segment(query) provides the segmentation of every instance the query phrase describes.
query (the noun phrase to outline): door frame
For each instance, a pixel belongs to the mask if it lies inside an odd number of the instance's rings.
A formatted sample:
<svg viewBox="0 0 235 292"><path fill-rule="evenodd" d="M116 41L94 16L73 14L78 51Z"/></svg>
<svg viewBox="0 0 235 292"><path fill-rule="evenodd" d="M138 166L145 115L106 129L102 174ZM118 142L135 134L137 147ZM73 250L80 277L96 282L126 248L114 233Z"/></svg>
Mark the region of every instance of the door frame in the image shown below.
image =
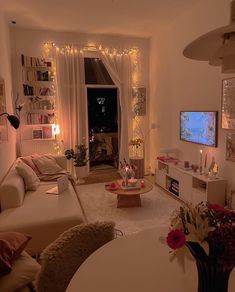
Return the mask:
<svg viewBox="0 0 235 292"><path fill-rule="evenodd" d="M86 85L85 86L85 101L86 111L85 115L86 117L86 128L87 138L86 145L88 145L88 157L90 156L89 149L89 130L88 111L88 95L87 93L89 88L106 88L104 89L112 88L117 89L117 103L118 125L118 157L119 157L120 144L120 140L121 122L121 112L119 90L118 86L114 85L108 85L92 84L88 84ZM90 162L89 160L88 166L88 170L90 173ZM119 163L119 159L118 158L118 163Z"/></svg>

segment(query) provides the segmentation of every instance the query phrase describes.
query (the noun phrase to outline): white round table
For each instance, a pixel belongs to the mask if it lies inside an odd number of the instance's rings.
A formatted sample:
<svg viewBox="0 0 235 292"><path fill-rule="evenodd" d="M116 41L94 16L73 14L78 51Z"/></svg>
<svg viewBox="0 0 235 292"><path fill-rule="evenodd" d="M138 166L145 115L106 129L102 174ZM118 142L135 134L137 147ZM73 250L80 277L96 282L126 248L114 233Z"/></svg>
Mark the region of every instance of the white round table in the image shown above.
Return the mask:
<svg viewBox="0 0 235 292"><path fill-rule="evenodd" d="M153 229L145 230L141 232L119 238L110 242L102 247L94 253L82 264L73 277L66 291L67 292L75 292L79 291L86 292L144 292L142 291L151 292L197 292L197 275L196 266L194 261L186 260L185 265L185 272L179 263L175 260L170 262L169 247L159 241L159 236L166 236L167 228ZM229 288L229 292L235 291L235 268L230 275Z"/></svg>

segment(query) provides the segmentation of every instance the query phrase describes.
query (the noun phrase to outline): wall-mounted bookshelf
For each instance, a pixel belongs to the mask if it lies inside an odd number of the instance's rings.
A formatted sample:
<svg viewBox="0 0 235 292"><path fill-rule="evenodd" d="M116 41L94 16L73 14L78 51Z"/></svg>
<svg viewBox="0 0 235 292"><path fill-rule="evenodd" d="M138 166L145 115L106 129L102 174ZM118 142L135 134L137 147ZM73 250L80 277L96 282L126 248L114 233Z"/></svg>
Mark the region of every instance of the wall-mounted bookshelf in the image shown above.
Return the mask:
<svg viewBox="0 0 235 292"><path fill-rule="evenodd" d="M55 122L55 88L53 66L52 60L48 60L44 58L25 56L27 55L21 54L21 70L22 74L21 83L21 95L25 103L22 112L21 119L22 127L21 140L53 140L54 136L52 126Z"/></svg>

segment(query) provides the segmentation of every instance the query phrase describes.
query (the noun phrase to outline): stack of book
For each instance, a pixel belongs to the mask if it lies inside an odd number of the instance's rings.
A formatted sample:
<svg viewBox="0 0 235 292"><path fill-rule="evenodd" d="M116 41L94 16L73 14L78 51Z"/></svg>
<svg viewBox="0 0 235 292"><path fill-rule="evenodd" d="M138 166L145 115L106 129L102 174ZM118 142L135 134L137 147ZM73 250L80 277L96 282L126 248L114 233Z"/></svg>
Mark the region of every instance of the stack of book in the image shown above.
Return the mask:
<svg viewBox="0 0 235 292"><path fill-rule="evenodd" d="M179 182L173 179L171 179L169 187L169 191L176 195L177 197L179 194Z"/></svg>

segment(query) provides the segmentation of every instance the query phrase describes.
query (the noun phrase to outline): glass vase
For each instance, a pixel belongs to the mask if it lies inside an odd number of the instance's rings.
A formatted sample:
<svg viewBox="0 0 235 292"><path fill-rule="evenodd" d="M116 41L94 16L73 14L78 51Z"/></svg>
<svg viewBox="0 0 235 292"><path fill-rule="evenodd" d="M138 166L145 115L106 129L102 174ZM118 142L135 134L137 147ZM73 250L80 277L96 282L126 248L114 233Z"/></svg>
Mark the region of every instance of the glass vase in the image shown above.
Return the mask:
<svg viewBox="0 0 235 292"><path fill-rule="evenodd" d="M213 262L196 259L196 263L198 274L198 292L228 292L228 283L230 274L232 269L223 269L223 266L216 264Z"/></svg>
<svg viewBox="0 0 235 292"><path fill-rule="evenodd" d="M199 243L195 242L187 242L186 245L189 248L190 252L195 259L197 268L198 276L198 292L228 292L228 283L230 274L233 268L229 268L225 267L221 264L218 263L218 259L215 257L209 257Z"/></svg>

